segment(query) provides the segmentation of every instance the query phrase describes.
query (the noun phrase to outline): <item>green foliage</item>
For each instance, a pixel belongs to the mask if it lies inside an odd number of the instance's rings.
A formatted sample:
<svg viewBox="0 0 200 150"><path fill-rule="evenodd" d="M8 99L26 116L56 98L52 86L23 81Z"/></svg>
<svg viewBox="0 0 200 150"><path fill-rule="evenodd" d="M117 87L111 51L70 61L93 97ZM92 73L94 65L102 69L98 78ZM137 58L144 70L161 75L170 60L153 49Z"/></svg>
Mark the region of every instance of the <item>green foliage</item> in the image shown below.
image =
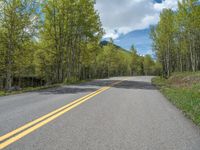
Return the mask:
<svg viewBox="0 0 200 150"><path fill-rule="evenodd" d="M171 72L172 68L172 64L174 45L174 23L174 15L173 11L169 9L165 9L160 15L160 21L157 26L156 28L152 28L152 38L154 42L154 49L156 52L157 56L159 60L163 66L163 71L164 75L169 76Z"/></svg>
<svg viewBox="0 0 200 150"><path fill-rule="evenodd" d="M152 28L151 36L153 40L153 46L156 53L159 61L162 65L163 71L163 76L169 77L172 72L194 71L200 70L200 53L199 49L200 43L200 6L198 5L194 5L197 0L188 0L186 1L178 2L178 10L175 12L169 9L165 9L160 15L160 20L157 26Z"/></svg>
<svg viewBox="0 0 200 150"><path fill-rule="evenodd" d="M116 46L111 42L105 46L99 45L103 34L99 15L94 7L95 1L93 0L47 0L43 1L33 0L11 0L7 1L1 0L0 7L0 53L1 57L0 62L0 89L12 90L11 86L18 86L24 88L24 86L34 86L28 81L22 81L23 78L30 77L34 77L36 81L37 85L49 85L57 83L73 83L95 78L102 78L114 76L137 75L153 75L159 72L159 65L149 56L139 56L133 45L131 52L128 52Z"/></svg>
<svg viewBox="0 0 200 150"><path fill-rule="evenodd" d="M103 49L102 49L97 57L97 63L98 61L97 67L97 71L100 76L98 77L105 77L116 76L121 75L119 76L126 75L130 75L131 73L131 56L129 52L126 52L115 46L111 43L103 47Z"/></svg>
<svg viewBox="0 0 200 150"><path fill-rule="evenodd" d="M69 78L65 79L64 83L67 84L71 84L78 83L80 81L76 79L78 78L74 77Z"/></svg>
<svg viewBox="0 0 200 150"><path fill-rule="evenodd" d="M30 74L29 70L32 62L31 63L32 54L34 53L32 48L29 47L33 44L32 39L33 38L36 26L34 25L37 23L36 6L37 2L33 0L15 0L5 1L1 0L0 7L0 52L2 57L0 67L1 73L2 71L1 77L0 75L1 80L5 79L5 88L8 89L10 88L12 84L12 80L13 76L18 76L23 75L27 70Z"/></svg>
<svg viewBox="0 0 200 150"><path fill-rule="evenodd" d="M161 90L163 91L163 92L171 102L172 102L180 109L190 118L198 125L200 125L200 96L199 92L196 92L192 90L188 89L178 89L166 88Z"/></svg>
<svg viewBox="0 0 200 150"><path fill-rule="evenodd" d="M154 77L152 80L152 83L160 88L163 88L161 87L166 86L166 81L168 81L164 78L159 76L158 77Z"/></svg>
<svg viewBox="0 0 200 150"><path fill-rule="evenodd" d="M200 125L200 81L200 77L199 73L192 73L187 72L185 73L176 73L169 78L170 79L165 79L161 77L157 77L152 79L152 83L159 87L160 88L162 93L174 104L180 109L191 119L198 125Z"/></svg>
<svg viewBox="0 0 200 150"><path fill-rule="evenodd" d="M39 70L38 75L42 75L48 82L52 82L54 83L58 82L62 82L67 78L67 80L71 80L71 78L76 78L77 81L82 78L81 73L86 69L91 69L90 63L94 63L94 59L98 42L101 37L102 33L101 24L97 13L94 8L94 1L90 0L90 1L83 0L77 1L63 0L57 1L53 0L51 1L47 1L46 5L43 9L43 11L45 18L43 25L40 31L41 37L40 46L38 54L35 58L39 61L38 66ZM42 59L40 56L41 52L43 55ZM91 76L90 72L87 76ZM46 70L42 69L46 67ZM43 62L48 62L47 64Z"/></svg>
<svg viewBox="0 0 200 150"><path fill-rule="evenodd" d="M155 63L151 57L150 55L146 55L144 58L143 67L144 65L144 71L145 75L153 74L154 69L153 71L154 68L153 68L155 64Z"/></svg>

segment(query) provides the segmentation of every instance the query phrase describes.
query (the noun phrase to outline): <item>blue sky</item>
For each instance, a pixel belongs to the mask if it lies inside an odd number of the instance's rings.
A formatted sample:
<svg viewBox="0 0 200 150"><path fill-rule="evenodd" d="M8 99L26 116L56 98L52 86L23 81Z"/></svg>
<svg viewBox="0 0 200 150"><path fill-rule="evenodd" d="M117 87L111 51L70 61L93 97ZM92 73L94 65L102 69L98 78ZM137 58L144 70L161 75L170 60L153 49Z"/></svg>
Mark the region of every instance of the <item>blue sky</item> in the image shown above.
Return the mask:
<svg viewBox="0 0 200 150"><path fill-rule="evenodd" d="M162 0L154 0L154 2L158 3L162 3Z"/></svg>
<svg viewBox="0 0 200 150"><path fill-rule="evenodd" d="M110 38L110 37L114 39L115 43L124 48L128 49L128 46L132 44L139 45L141 45L137 47L138 50L142 55L148 53L152 53L150 45L151 45L149 41L147 42L144 40L150 40L149 35L145 32L143 31L147 31L150 25L155 25L158 23L159 19L159 15L161 11L165 8L171 8L175 10L177 7L177 1L179 0L96 0L96 4L95 6L100 15L100 16L105 33L104 38ZM147 44L148 42L149 46L146 46L147 49L145 53L145 46L141 46L143 42ZM140 37L140 41L134 39L137 39L137 35L141 30ZM126 37L130 37L127 40L130 43L126 43ZM130 44L132 38L133 39L133 44L131 42ZM142 38L142 33L143 35L144 38ZM136 43L137 41L141 44ZM136 34L134 34L134 30Z"/></svg>

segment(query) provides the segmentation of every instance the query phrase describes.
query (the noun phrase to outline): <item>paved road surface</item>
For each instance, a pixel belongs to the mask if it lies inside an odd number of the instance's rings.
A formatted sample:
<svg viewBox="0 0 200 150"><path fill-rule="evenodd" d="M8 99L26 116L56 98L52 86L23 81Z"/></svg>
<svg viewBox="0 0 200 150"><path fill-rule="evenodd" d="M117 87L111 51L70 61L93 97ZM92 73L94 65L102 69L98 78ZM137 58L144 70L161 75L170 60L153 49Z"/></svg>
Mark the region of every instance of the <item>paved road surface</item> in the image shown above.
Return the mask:
<svg viewBox="0 0 200 150"><path fill-rule="evenodd" d="M150 84L151 77L123 77L119 78L114 78L103 80L98 80L74 86L66 86L59 88L4 97L0 97L0 137L30 122L80 98L103 87L108 86L117 81L128 79L100 93L70 110L29 134L14 142L8 145L5 149L16 150L99 150L200 150L200 130L189 120L185 118L183 114L164 98L156 88ZM2 141L2 144L13 137L30 129L26 129Z"/></svg>

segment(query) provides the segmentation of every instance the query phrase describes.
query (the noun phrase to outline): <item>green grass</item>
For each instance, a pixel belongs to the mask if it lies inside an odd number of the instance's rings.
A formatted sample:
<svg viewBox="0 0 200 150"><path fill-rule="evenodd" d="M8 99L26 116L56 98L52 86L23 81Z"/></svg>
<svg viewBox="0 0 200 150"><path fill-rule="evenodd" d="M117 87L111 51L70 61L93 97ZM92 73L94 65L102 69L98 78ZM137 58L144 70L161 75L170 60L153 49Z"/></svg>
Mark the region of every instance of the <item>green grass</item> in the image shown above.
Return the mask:
<svg viewBox="0 0 200 150"><path fill-rule="evenodd" d="M65 85L70 85L83 83L91 81L93 79L82 80L78 80L75 78L70 78L70 80L68 79L67 81L67 78L64 82Z"/></svg>
<svg viewBox="0 0 200 150"><path fill-rule="evenodd" d="M188 73L180 74L181 73L173 75L168 79L164 79L160 77L156 77L152 79L152 83L157 86L164 95L178 108L183 111L185 115L189 118L195 123L199 126L200 126L200 82L195 82L187 80L185 79L194 79L194 78L190 76L195 76L195 81L199 79L198 78L200 79L200 77L199 73Z"/></svg>

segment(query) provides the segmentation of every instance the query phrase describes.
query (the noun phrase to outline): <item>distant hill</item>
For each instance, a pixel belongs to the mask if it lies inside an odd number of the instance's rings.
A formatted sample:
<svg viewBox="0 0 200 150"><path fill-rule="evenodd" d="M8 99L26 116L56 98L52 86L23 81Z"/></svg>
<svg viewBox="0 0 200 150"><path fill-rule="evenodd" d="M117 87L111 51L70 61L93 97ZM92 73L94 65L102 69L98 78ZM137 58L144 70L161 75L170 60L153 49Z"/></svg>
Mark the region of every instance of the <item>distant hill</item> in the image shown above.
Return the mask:
<svg viewBox="0 0 200 150"><path fill-rule="evenodd" d="M115 44L113 44L117 49L127 53L129 53L131 52L127 50L122 48L122 47L119 46ZM107 46L105 45L112 44L108 41L104 40L100 42L101 47L102 46Z"/></svg>
<svg viewBox="0 0 200 150"><path fill-rule="evenodd" d="M143 55L149 54L153 55L152 48L152 40L150 38L150 28L146 28L148 29L141 30L137 30L130 32L129 33L120 35L117 39L114 39L114 44L119 47L125 50L129 51L132 45L134 45L138 52L138 54ZM110 40L108 39L110 38L106 38L101 42L105 43Z"/></svg>
<svg viewBox="0 0 200 150"><path fill-rule="evenodd" d="M152 40L151 40L149 35L150 31L150 28L142 30L136 30L128 33L124 35L122 35L116 39L114 41L115 44L123 48L123 49L130 50L131 47L134 43L134 45L138 51L139 54L143 55L148 54L152 54L152 49L151 44L152 46Z"/></svg>

